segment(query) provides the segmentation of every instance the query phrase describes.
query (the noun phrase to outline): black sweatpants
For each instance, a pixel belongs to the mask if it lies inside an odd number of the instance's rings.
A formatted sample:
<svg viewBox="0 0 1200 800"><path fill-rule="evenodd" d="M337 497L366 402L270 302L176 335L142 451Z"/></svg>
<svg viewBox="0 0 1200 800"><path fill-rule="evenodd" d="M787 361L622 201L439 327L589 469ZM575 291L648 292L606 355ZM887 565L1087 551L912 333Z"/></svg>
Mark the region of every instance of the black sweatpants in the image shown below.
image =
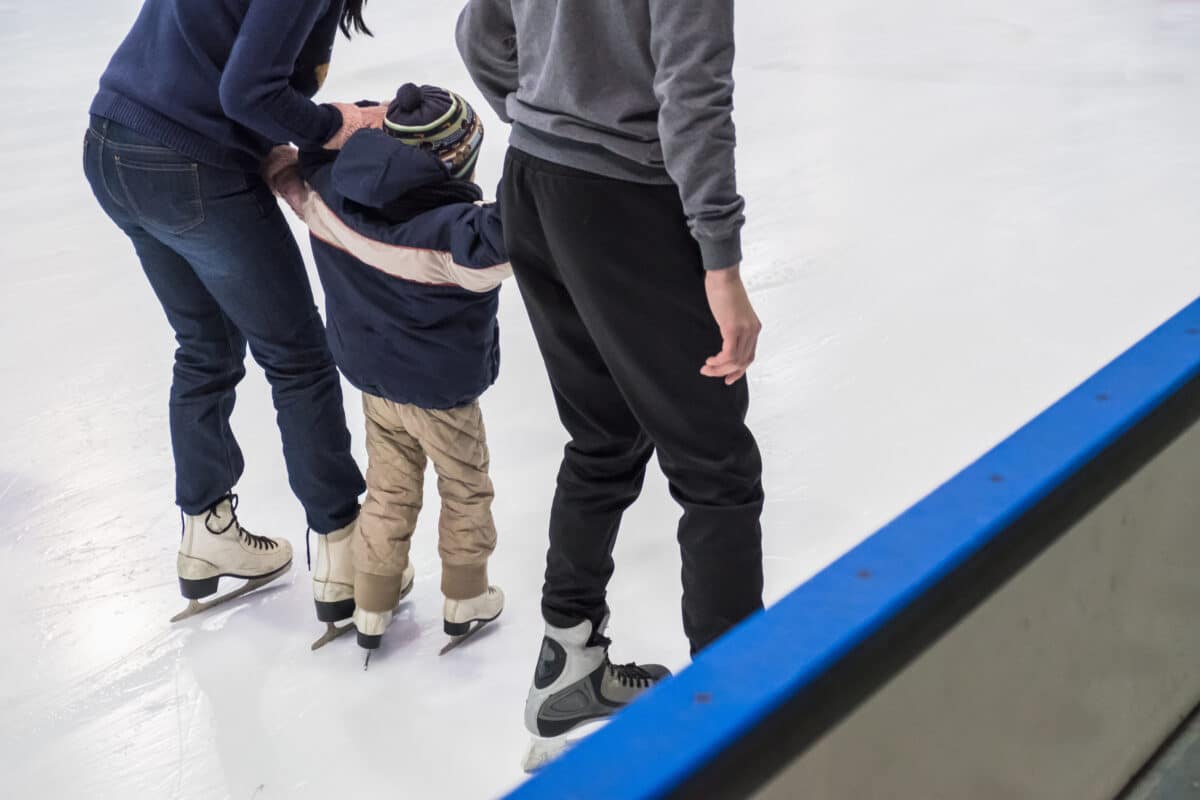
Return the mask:
<svg viewBox="0 0 1200 800"><path fill-rule="evenodd" d="M569 628L588 618L596 626L607 613L606 588L614 568L612 553L622 513L640 494L647 462L655 449L674 498L684 509L677 534L682 553L683 623L694 654L762 605L761 461L755 440L744 423L749 401L746 381L730 386L699 373L706 358L721 351L721 336L707 303L699 248L688 231L677 188L624 182L565 167L510 149L499 193L507 250L550 377L560 417L569 434L551 512L543 613L550 624Z"/></svg>

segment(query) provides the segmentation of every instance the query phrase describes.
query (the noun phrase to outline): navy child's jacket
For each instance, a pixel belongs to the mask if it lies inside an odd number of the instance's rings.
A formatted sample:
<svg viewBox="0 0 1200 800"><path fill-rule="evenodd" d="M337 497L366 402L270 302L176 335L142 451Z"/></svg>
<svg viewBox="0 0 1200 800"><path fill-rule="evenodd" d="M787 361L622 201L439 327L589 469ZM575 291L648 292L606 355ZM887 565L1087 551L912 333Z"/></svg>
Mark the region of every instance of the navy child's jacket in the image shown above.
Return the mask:
<svg viewBox="0 0 1200 800"><path fill-rule="evenodd" d="M428 152L398 142L379 129L356 132L339 153L303 153L301 169L311 189L302 212L310 229L316 265L326 296L326 322L331 350L343 375L360 390L400 403L435 409L453 408L473 401L495 381L500 366L497 316L499 284L510 274L497 207L479 203L482 195L476 184L452 179L441 161Z"/></svg>

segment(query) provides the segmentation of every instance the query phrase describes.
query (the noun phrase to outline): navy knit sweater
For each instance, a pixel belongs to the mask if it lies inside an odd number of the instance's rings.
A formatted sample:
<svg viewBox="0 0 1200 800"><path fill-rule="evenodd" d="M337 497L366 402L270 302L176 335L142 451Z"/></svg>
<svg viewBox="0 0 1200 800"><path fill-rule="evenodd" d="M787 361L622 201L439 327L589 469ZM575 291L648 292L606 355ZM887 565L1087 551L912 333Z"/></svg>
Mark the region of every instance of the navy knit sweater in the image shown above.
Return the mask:
<svg viewBox="0 0 1200 800"><path fill-rule="evenodd" d="M137 19L103 75L90 112L130 128L200 162L219 167L256 171L273 144L292 142L304 147L319 147L335 135L343 120L336 108L314 104L310 99L322 84L329 64L344 0L146 0Z"/></svg>

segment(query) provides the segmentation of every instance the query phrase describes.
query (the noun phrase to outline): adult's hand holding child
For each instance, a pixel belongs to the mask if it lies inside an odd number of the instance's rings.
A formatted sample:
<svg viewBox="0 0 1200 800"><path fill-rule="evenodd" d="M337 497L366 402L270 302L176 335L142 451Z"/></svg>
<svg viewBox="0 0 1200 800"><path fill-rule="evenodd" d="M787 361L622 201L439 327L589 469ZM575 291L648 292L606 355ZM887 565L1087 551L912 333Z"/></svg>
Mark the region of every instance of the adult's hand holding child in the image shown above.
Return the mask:
<svg viewBox="0 0 1200 800"><path fill-rule="evenodd" d="M299 151L290 145L282 145L274 148L269 154L263 165L262 175L267 184L276 195L284 199L288 206L303 220L303 207L307 196L308 188L300 174L298 165Z"/></svg>
<svg viewBox="0 0 1200 800"><path fill-rule="evenodd" d="M342 126L334 136L324 145L325 149L334 150L340 150L354 133L365 128L382 128L387 112L387 106L379 104L359 104L335 103L331 105L338 110L342 117Z"/></svg>

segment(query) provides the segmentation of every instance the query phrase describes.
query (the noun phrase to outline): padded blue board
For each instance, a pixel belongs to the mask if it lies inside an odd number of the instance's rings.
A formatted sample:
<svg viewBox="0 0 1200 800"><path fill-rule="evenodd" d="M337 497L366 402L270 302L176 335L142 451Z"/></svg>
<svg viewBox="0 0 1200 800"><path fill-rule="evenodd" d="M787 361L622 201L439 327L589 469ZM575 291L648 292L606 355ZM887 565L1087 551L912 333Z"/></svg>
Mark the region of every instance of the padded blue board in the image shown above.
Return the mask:
<svg viewBox="0 0 1200 800"><path fill-rule="evenodd" d="M661 797L753 727L939 581L1200 373L1200 304L1197 300L999 445L768 610L749 619L710 648L677 676L660 686L510 795L511 800L627 800Z"/></svg>

